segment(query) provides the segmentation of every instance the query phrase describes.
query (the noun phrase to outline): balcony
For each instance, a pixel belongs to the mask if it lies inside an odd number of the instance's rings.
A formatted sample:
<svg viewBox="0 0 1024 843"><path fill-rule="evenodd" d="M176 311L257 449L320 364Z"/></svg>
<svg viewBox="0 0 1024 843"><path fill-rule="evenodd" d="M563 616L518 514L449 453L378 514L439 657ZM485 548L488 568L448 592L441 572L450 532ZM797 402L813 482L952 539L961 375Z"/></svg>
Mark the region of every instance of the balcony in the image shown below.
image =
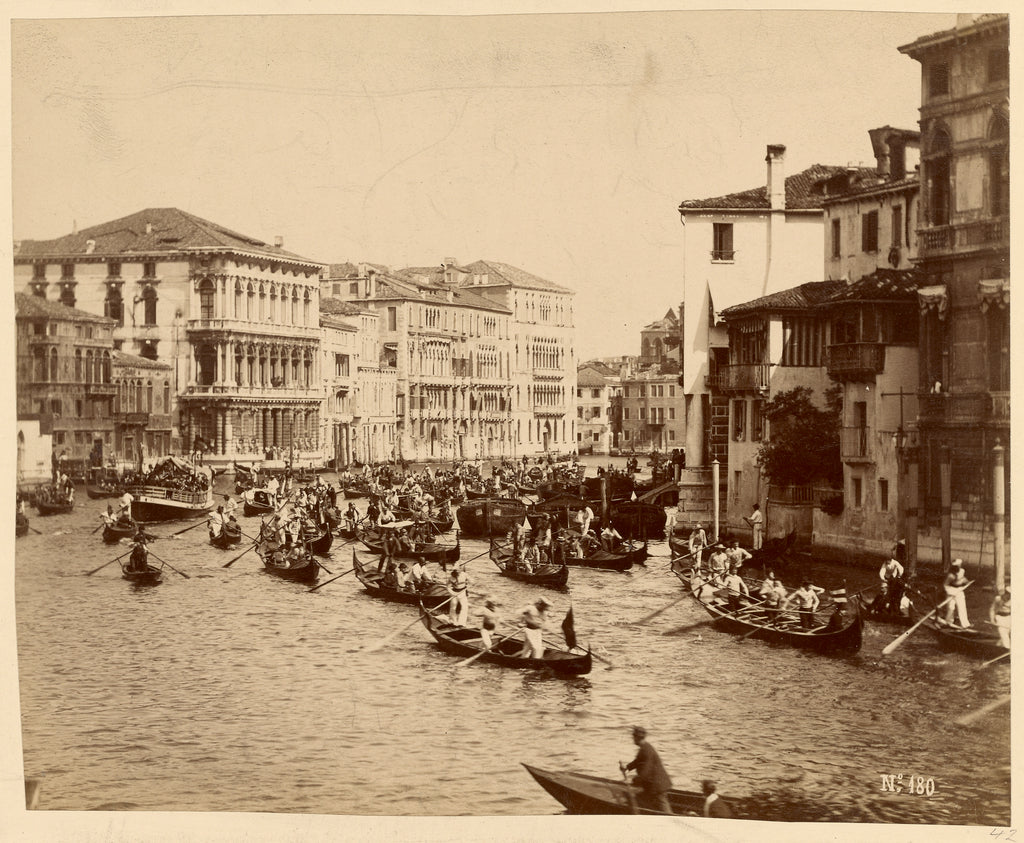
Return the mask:
<svg viewBox="0 0 1024 843"><path fill-rule="evenodd" d="M869 427L843 427L840 432L840 439L841 459L848 463L863 463L874 462L869 450Z"/></svg>
<svg viewBox="0 0 1024 843"><path fill-rule="evenodd" d="M735 250L717 249L713 249L710 254L712 262L734 262Z"/></svg>
<svg viewBox="0 0 1024 843"><path fill-rule="evenodd" d="M922 423L934 425L942 424L961 425L972 425L985 423L996 409L996 400L987 391L977 393L919 393L919 418ZM1006 395L1005 409L1008 417L1008 393L997 393L997 395Z"/></svg>
<svg viewBox="0 0 1024 843"><path fill-rule="evenodd" d="M756 364L731 364L724 367L724 371L720 372L719 376L722 380L719 387L722 391L767 391L769 383L769 365L761 362Z"/></svg>
<svg viewBox="0 0 1024 843"><path fill-rule="evenodd" d="M188 320L186 324L187 331L191 334L208 332L217 333L224 333L228 332L244 335L260 335L291 338L319 338L319 328L315 327L296 325L284 325L266 320L260 321L230 318L197 318Z"/></svg>
<svg viewBox="0 0 1024 843"><path fill-rule="evenodd" d="M885 361L885 345L880 343L846 343L830 345L827 350L827 366L829 375L838 380L874 380L874 376L884 371Z"/></svg>
<svg viewBox="0 0 1024 843"><path fill-rule="evenodd" d="M114 414L114 421L126 425L148 425L150 414L146 412L120 412Z"/></svg>
<svg viewBox="0 0 1024 843"><path fill-rule="evenodd" d="M705 388L711 391L721 390L725 381L725 376L718 373L706 375L704 380Z"/></svg>
<svg viewBox="0 0 1024 843"><path fill-rule="evenodd" d="M187 388L186 394L181 397L187 399L194 396L211 396L221 398L259 398L271 400L294 399L319 399L323 397L323 391L312 387L239 385L225 383L208 385L191 384Z"/></svg>
<svg viewBox="0 0 1024 843"><path fill-rule="evenodd" d="M953 252L964 252L992 246L1009 246L1009 222L1007 217L995 217L982 220L921 229L918 231L919 239L919 255L924 256Z"/></svg>

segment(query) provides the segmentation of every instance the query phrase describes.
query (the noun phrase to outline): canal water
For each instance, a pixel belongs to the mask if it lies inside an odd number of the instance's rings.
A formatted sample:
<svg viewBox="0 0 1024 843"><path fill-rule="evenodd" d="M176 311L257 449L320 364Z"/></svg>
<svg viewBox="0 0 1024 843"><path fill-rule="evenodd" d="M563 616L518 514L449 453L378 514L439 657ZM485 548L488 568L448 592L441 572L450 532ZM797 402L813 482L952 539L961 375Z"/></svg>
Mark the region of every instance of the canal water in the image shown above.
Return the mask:
<svg viewBox="0 0 1024 843"><path fill-rule="evenodd" d="M472 593L495 595L507 617L543 593L553 604L557 622L572 605L578 638L600 656L589 676L568 679L482 664L457 668L415 621L415 609L371 599L351 574L316 591L267 576L254 552L224 567L238 553L208 547L204 527L153 543L152 552L175 567L157 587L134 587L121 578L118 564L84 575L128 548L104 545L92 531L106 502L82 499L71 515L31 519L36 533L17 540L15 594L24 773L42 782L40 808L55 810L237 811L377 815L545 815L562 811L519 764L619 778L618 761L633 758L630 726L645 725L677 788L698 789L701 778L715 778L721 794L760 798L767 814L781 819L953 824L1006 825L1010 819L1009 706L999 708L968 730L954 721L1009 691L1010 669L1003 663L981 669L979 662L938 650L925 629L884 659L880 651L901 630L867 624L863 649L853 657L831 658L717 632L709 627L678 631L705 618L668 569L668 547L652 541L647 565L626 573L571 569L569 592L545 591L501 577L480 541L462 540ZM856 589L874 582L876 572L821 566L812 569L818 583ZM931 779L932 795L884 791L883 776ZM351 568L352 546L337 541L324 565L337 575ZM165 536L184 525L171 523L150 530ZM243 531L253 534L259 519L242 518ZM405 629L376 651L364 649ZM647 624L638 620L671 603Z"/></svg>

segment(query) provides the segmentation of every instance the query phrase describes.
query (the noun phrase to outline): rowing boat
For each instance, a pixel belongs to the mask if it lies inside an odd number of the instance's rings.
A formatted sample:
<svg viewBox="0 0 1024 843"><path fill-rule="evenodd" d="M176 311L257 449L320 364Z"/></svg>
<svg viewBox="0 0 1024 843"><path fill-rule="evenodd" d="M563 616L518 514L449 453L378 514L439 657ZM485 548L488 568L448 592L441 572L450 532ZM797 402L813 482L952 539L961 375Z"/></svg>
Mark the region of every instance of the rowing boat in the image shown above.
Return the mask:
<svg viewBox="0 0 1024 843"><path fill-rule="evenodd" d="M416 542L414 550L400 550L393 554L396 559L414 559L419 556L426 560L441 563L453 563L459 560L461 552L460 540L457 533L455 545L451 545L420 542ZM383 535L379 529L367 529L358 532L358 538L369 551L379 556L383 553Z"/></svg>
<svg viewBox="0 0 1024 843"><path fill-rule="evenodd" d="M793 620L796 616L795 612L780 612L773 621L754 598L742 597L744 605L734 611L725 596L727 589L714 588L705 579L692 580L692 569L687 569L680 560L673 560L671 567L694 599L708 612L716 626L726 631L824 653L856 653L862 645L863 618L855 600L850 604L851 612L844 617L836 608L828 622L806 629Z"/></svg>
<svg viewBox="0 0 1024 843"><path fill-rule="evenodd" d="M147 564L145 570L139 570L131 569L126 565L122 566L122 572L123 578L137 585L154 585L160 583L162 576L162 571L159 569Z"/></svg>
<svg viewBox="0 0 1024 843"><path fill-rule="evenodd" d="M520 636L511 636L501 640L499 635L493 639L491 649L486 650L479 629L451 624L441 616L431 614L421 605L421 621L444 652L461 657L478 656L480 661L485 661L507 667L534 669L550 669L556 673L568 675L580 675L590 673L592 664L590 652L582 653L545 646L543 657L519 656L523 648L523 642Z"/></svg>
<svg viewBox="0 0 1024 843"><path fill-rule="evenodd" d="M109 524L105 524L103 529L102 538L105 543L112 544L119 542L123 538L131 538L135 533L138 524L133 520L125 521L121 520L117 520Z"/></svg>
<svg viewBox="0 0 1024 843"><path fill-rule="evenodd" d="M663 813L636 805L640 790L634 788L631 795L624 781L565 771L546 771L529 765L522 764L532 777L571 814L598 815L635 813L653 815ZM669 789L666 794L673 815L692 816L702 816L705 797L700 793L675 789ZM728 798L728 803L735 817L745 819L756 819L751 806L744 801Z"/></svg>
<svg viewBox="0 0 1024 843"><path fill-rule="evenodd" d="M627 549L622 552L612 552L599 548L590 551L581 556L565 554L564 559L565 563L570 566L595 568L603 570L626 571L630 569L634 563L639 564L647 557L647 542L645 541L642 547Z"/></svg>
<svg viewBox="0 0 1024 843"><path fill-rule="evenodd" d="M516 565L512 549L508 545L491 540L489 550L489 556L504 576L524 582L541 585L551 588L565 588L568 582L569 568L564 565L545 564L536 566L530 571Z"/></svg>
<svg viewBox="0 0 1024 843"><path fill-rule="evenodd" d="M663 507L645 503L631 501L614 504L609 516L610 523L623 538L644 539L650 536L661 536L664 531L667 516Z"/></svg>
<svg viewBox="0 0 1024 843"><path fill-rule="evenodd" d="M431 584L425 591L419 591L411 585L405 589L401 589L384 582L383 573L360 558L353 548L353 568L357 578L369 594L380 599L412 605L424 604L429 608L435 608L448 602L451 596L447 588L438 584Z"/></svg>
<svg viewBox="0 0 1024 843"><path fill-rule="evenodd" d="M215 537L211 536L209 540L210 545L223 549L225 549L240 542L241 538L241 527L236 523L227 522L222 526L220 534Z"/></svg>
<svg viewBox="0 0 1024 843"><path fill-rule="evenodd" d="M245 498L243 505L243 514L248 517L267 514L273 514L276 510L276 501L274 496L266 489L257 489L252 491L252 499Z"/></svg>
<svg viewBox="0 0 1024 843"><path fill-rule="evenodd" d="M261 542L257 547L257 552L264 564L265 571L274 576L291 581L306 583L315 582L319 576L320 566L308 550L297 557L293 556L282 549L273 547Z"/></svg>
<svg viewBox="0 0 1024 843"><path fill-rule="evenodd" d="M997 631L982 630L976 627L963 628L949 625L938 621L932 621L928 626L943 650L961 653L970 656L987 660L1002 656L1010 652L1001 642Z"/></svg>
<svg viewBox="0 0 1024 843"><path fill-rule="evenodd" d="M460 531L466 536L485 538L491 536L503 536L514 526L522 524L528 507L519 500L501 498L470 501L458 507L457 516Z"/></svg>

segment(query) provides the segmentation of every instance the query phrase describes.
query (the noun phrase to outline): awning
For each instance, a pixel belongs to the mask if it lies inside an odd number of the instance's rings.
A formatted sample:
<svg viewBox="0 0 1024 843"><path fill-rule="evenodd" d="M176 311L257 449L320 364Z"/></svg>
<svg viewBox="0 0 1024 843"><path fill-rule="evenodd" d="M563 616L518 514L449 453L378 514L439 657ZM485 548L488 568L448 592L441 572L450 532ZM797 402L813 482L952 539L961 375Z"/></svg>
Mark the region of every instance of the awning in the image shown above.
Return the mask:
<svg viewBox="0 0 1024 843"><path fill-rule="evenodd" d="M948 303L947 290L945 285L936 285L932 286L921 287L917 290L919 306L922 314L926 314L932 310L936 311L940 320L945 318L948 307Z"/></svg>
<svg viewBox="0 0 1024 843"><path fill-rule="evenodd" d="M1010 298L1010 287L1008 279L983 279L978 282L978 288L979 302L983 313L991 306L1000 307L1008 307Z"/></svg>

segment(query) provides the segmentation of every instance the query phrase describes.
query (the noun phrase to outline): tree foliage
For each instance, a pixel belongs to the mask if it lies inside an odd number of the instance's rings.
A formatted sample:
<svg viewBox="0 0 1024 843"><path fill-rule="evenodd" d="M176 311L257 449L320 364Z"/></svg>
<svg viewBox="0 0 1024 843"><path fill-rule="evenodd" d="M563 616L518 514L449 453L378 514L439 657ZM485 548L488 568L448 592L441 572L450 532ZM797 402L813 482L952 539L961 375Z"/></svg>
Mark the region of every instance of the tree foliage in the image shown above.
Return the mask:
<svg viewBox="0 0 1024 843"><path fill-rule="evenodd" d="M840 426L842 403L842 391L838 384L825 392L826 407L821 408L813 400L813 390L807 387L797 387L778 394L766 403L763 412L769 423L769 437L762 443L758 455L758 461L769 482L778 485L800 485L812 483L826 483L833 487L841 487L843 478L840 450Z"/></svg>

